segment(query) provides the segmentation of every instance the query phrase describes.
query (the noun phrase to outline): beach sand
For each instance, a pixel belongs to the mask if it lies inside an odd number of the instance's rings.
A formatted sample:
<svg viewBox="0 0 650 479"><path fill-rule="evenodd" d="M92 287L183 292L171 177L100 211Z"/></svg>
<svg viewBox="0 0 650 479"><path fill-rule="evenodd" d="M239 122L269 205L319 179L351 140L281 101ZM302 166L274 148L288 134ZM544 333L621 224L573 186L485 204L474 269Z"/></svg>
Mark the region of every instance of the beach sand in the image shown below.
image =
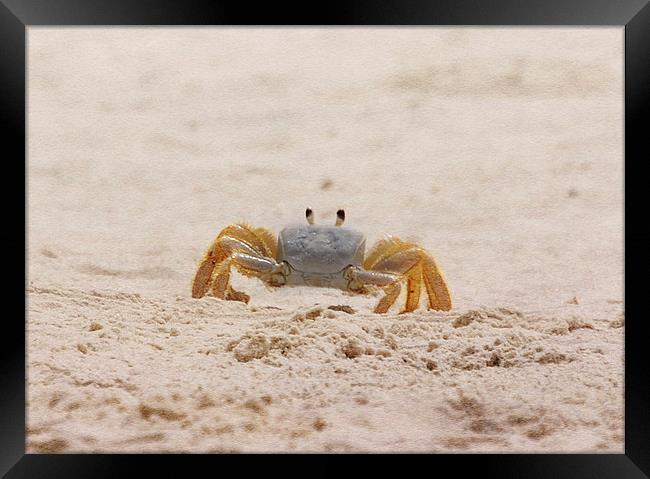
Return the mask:
<svg viewBox="0 0 650 479"><path fill-rule="evenodd" d="M623 174L623 28L44 28L28 28L27 288L27 452L349 452L624 452ZM222 227L242 220L278 232L285 224L304 222L305 207L314 208L317 224L333 224L338 207L347 210L346 226L365 232L369 247L386 234L417 242L434 255L449 284L455 307L449 312L426 311L425 299L414 313L399 314L403 298L384 316L371 312L382 292L358 295L332 289L303 287L269 288L259 281L235 275L232 284L252 296L249 303L191 297L191 281L199 260Z"/></svg>

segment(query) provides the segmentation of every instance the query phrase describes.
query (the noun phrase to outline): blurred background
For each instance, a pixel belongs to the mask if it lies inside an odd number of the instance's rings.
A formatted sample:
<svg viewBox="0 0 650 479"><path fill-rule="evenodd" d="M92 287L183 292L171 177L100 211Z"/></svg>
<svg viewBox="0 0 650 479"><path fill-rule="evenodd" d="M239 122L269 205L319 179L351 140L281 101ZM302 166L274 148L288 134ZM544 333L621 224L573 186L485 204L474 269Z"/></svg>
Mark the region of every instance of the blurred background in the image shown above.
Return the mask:
<svg viewBox="0 0 650 479"><path fill-rule="evenodd" d="M28 281L30 286L117 290L152 295L190 297L190 284L197 262L222 227L240 220L278 232L286 223L303 222L305 207L314 208L317 223L334 223L337 208L346 209L348 226L366 232L369 246L386 233L419 242L432 252L447 276L457 308L485 304L507 304L530 310L559 307L574 299L603 310L623 300L623 28L28 28ZM260 286L260 295L286 295L286 289L268 293Z"/></svg>

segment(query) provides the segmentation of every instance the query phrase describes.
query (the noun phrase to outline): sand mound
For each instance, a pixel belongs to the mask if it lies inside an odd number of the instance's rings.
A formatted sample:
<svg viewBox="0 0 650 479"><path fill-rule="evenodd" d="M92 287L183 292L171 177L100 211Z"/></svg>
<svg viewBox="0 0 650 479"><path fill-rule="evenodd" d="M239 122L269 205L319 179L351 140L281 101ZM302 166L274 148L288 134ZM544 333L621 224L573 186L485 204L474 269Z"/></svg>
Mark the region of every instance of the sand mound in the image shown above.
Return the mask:
<svg viewBox="0 0 650 479"><path fill-rule="evenodd" d="M172 301L125 293L87 293L71 289L32 288L28 289L30 306L30 368L29 451L257 451L280 450L326 451L393 450L414 451L479 450L612 450L623 432L618 386L622 337L604 319L576 329L576 318L530 316L509 308L484 308L452 313L417 312L400 315L377 315L367 312L348 313L346 305L317 305L297 311L281 309L265 310L207 297L204 302L180 297ZM74 313L80 304L87 308L83 316Z"/></svg>

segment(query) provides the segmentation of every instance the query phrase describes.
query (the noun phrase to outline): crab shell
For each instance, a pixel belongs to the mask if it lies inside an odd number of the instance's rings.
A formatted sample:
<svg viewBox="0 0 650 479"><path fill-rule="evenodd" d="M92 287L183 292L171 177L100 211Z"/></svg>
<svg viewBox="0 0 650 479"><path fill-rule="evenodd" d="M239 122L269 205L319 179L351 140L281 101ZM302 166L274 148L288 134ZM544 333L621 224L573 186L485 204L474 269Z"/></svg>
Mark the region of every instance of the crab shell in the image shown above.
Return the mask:
<svg viewBox="0 0 650 479"><path fill-rule="evenodd" d="M290 272L286 279L286 284L334 287L346 290L349 281L343 275L345 269L350 266L362 267L365 251L365 235L353 229L334 226L297 224L285 227L278 235L278 249L277 258L279 262L284 261L290 266Z"/></svg>

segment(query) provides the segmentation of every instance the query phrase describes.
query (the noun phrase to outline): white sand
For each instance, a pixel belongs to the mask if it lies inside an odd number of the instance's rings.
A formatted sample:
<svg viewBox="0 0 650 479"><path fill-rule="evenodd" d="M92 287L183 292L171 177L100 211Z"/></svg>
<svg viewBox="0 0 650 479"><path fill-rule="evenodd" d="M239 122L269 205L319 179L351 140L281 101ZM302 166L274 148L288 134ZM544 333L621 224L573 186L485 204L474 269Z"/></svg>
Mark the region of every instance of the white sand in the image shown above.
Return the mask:
<svg viewBox="0 0 650 479"><path fill-rule="evenodd" d="M623 451L623 28L613 28L181 29L54 29L30 27L28 34L28 452L253 451ZM190 285L198 260L221 227L242 220L277 231L285 224L303 220L305 206L314 208L317 222L332 223L337 207L346 208L348 226L365 231L370 245L387 233L418 242L433 253L446 275L455 302L452 312L397 314L404 299L386 316L371 313L380 295L365 296L308 287L267 289L262 283L236 275L234 283L253 297L249 304L190 297ZM350 305L354 314L327 309L333 305Z"/></svg>

